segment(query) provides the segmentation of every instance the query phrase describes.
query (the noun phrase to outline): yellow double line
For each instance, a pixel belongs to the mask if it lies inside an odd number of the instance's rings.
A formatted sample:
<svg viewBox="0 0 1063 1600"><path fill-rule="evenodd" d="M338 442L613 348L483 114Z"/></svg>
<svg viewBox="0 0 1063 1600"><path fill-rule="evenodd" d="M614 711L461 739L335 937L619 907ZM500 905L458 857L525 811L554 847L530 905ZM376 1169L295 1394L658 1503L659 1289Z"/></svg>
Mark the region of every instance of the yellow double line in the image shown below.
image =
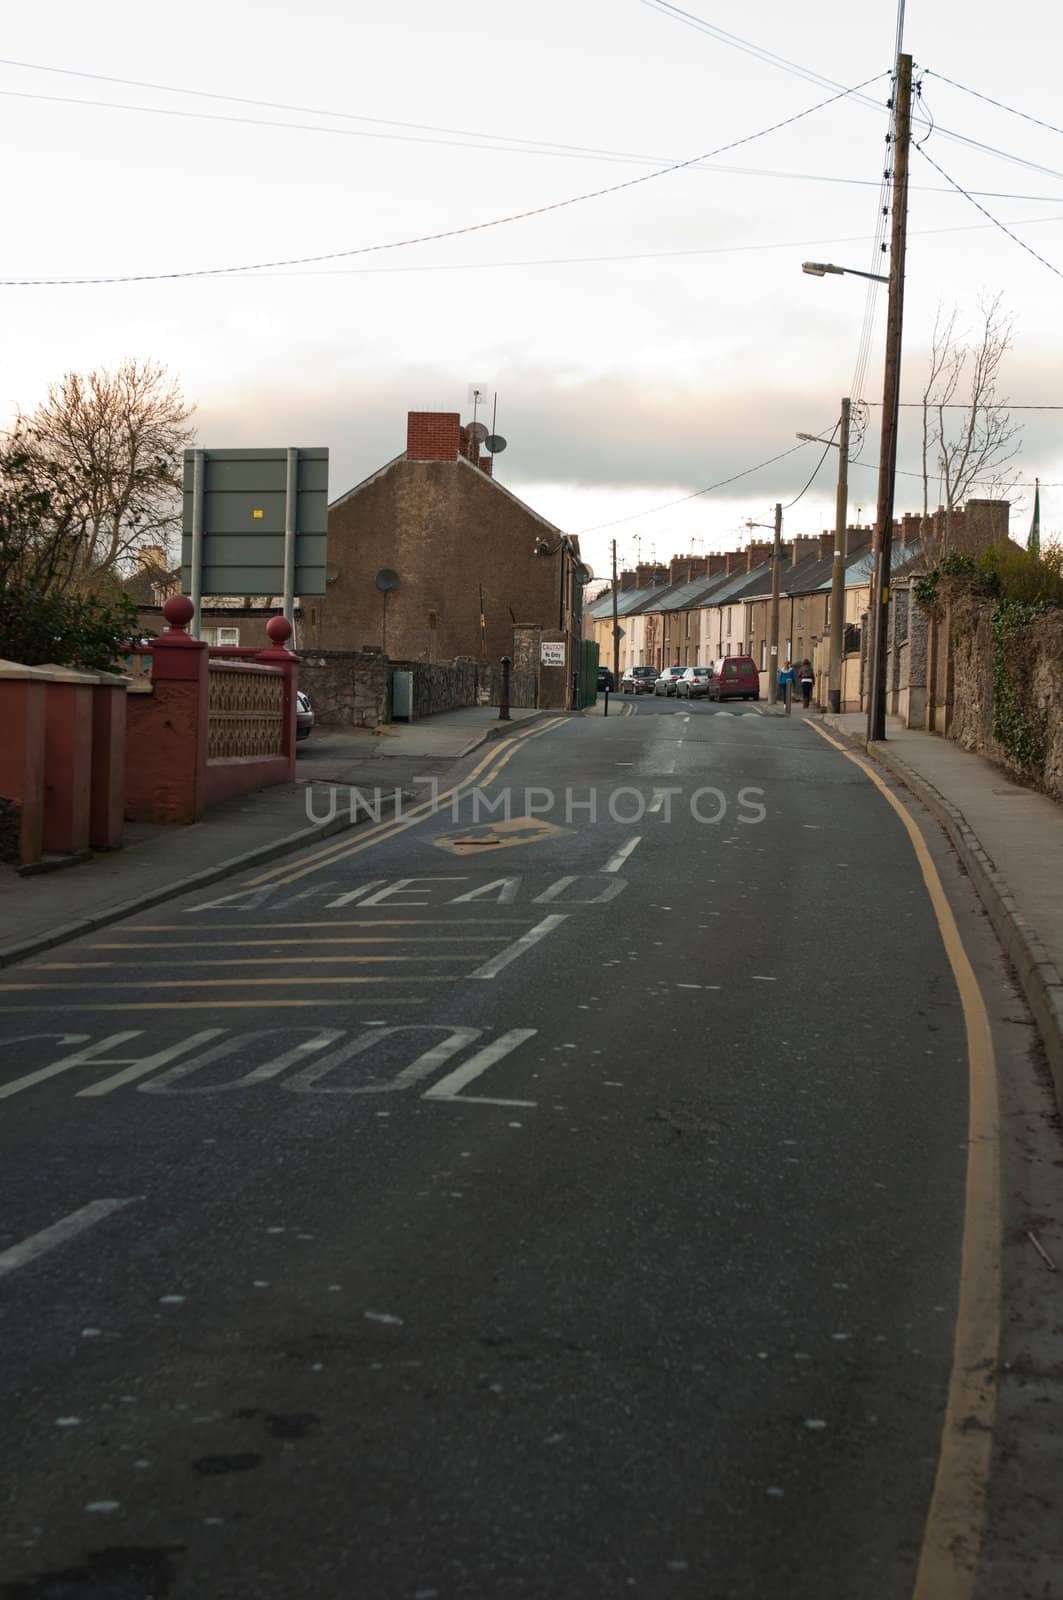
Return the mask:
<svg viewBox="0 0 1063 1600"><path fill-rule="evenodd" d="M422 802L400 818L376 824L352 843L344 840L326 847L303 859L294 871L288 863L245 881L247 886L256 887L266 883L289 884L390 839L423 821L447 803L477 787L482 788L490 784L516 752L532 739L565 722L565 717L557 716L528 730L516 733L493 747L465 777L432 799Z"/></svg>

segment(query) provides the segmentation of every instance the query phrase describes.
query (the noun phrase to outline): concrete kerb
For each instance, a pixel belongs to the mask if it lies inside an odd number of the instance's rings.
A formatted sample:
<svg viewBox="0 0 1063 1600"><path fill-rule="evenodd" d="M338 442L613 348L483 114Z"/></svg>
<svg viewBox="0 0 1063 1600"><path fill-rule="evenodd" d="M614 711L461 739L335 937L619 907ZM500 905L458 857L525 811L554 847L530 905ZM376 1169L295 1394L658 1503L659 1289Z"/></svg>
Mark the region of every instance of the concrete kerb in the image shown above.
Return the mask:
<svg viewBox="0 0 1063 1600"><path fill-rule="evenodd" d="M1009 888L960 808L941 794L937 788L878 742L868 744L843 732L828 713L824 719L836 735L886 769L929 809L943 826L975 888L1000 943L1014 967L1037 1026L1048 1060L1058 1105L1063 1112L1063 978L1043 946L1037 932L1022 915Z"/></svg>
<svg viewBox="0 0 1063 1600"><path fill-rule="evenodd" d="M86 915L74 922L52 928L20 944L0 949L0 968L8 966L154 907L185 893L208 887L238 872L264 864L302 846L360 825L369 820L368 816L360 815L354 818L347 814L334 817L325 823L297 831L260 847L183 877L179 881L160 886L130 900L114 904Z"/></svg>
<svg viewBox="0 0 1063 1600"><path fill-rule="evenodd" d="M241 871L259 866L306 845L360 825L369 820L368 816L360 815L353 818L349 814L332 817L328 822L299 830L252 851L246 852L133 898L85 915L74 922L54 927L21 943L0 950L0 969L26 959L147 910L185 893L208 887ZM455 759L460 760L484 743L514 729L515 724L502 722L488 727L467 745ZM522 720L520 726L527 727L549 714L545 710Z"/></svg>

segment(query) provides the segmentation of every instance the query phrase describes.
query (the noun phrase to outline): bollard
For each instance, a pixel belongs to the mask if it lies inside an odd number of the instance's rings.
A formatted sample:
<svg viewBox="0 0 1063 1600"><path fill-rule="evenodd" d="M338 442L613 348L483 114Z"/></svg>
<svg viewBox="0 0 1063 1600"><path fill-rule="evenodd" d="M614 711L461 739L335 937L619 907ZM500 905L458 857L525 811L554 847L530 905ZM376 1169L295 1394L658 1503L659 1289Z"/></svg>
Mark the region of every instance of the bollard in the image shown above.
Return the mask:
<svg viewBox="0 0 1063 1600"><path fill-rule="evenodd" d="M609 690L606 686L604 693L604 716L608 717L609 701Z"/></svg>
<svg viewBox="0 0 1063 1600"><path fill-rule="evenodd" d="M785 686L785 714L790 717L791 711L792 690L793 686L792 681L788 676Z"/></svg>
<svg viewBox="0 0 1063 1600"><path fill-rule="evenodd" d="M509 703L511 658L504 655L501 659L501 679L499 720L510 720L510 707Z"/></svg>

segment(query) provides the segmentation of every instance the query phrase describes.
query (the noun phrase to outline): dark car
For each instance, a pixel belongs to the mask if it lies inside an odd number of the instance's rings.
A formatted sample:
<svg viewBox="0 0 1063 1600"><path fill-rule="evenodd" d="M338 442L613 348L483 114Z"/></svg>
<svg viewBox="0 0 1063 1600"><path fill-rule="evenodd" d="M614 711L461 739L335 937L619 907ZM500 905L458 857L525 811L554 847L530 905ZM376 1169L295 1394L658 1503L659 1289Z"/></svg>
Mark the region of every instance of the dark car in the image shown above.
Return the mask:
<svg viewBox="0 0 1063 1600"><path fill-rule="evenodd" d="M621 677L621 690L625 694L653 693L657 676L657 669L649 665L640 665L627 668Z"/></svg>
<svg viewBox="0 0 1063 1600"><path fill-rule="evenodd" d="M759 673L753 658L748 656L734 656L719 659L714 663L708 690L709 698L718 701L727 699L760 700L760 684Z"/></svg>
<svg viewBox="0 0 1063 1600"><path fill-rule="evenodd" d="M702 666L694 666L686 669L676 685L676 696L691 698L708 693L711 671L710 667Z"/></svg>
<svg viewBox="0 0 1063 1600"><path fill-rule="evenodd" d="M602 690L612 691L615 686L614 678L612 670L607 666L599 665L597 672L597 688L600 693Z"/></svg>

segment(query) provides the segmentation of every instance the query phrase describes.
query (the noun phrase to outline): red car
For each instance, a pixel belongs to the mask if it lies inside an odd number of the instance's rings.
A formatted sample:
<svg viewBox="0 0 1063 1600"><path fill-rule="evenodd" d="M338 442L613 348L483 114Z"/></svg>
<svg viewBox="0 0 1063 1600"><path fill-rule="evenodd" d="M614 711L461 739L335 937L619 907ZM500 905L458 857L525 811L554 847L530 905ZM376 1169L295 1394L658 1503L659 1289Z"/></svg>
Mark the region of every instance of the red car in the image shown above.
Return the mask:
<svg viewBox="0 0 1063 1600"><path fill-rule="evenodd" d="M708 687L708 699L719 701L727 699L760 700L760 686L759 673L753 658L749 656L732 656L718 659L713 665Z"/></svg>

